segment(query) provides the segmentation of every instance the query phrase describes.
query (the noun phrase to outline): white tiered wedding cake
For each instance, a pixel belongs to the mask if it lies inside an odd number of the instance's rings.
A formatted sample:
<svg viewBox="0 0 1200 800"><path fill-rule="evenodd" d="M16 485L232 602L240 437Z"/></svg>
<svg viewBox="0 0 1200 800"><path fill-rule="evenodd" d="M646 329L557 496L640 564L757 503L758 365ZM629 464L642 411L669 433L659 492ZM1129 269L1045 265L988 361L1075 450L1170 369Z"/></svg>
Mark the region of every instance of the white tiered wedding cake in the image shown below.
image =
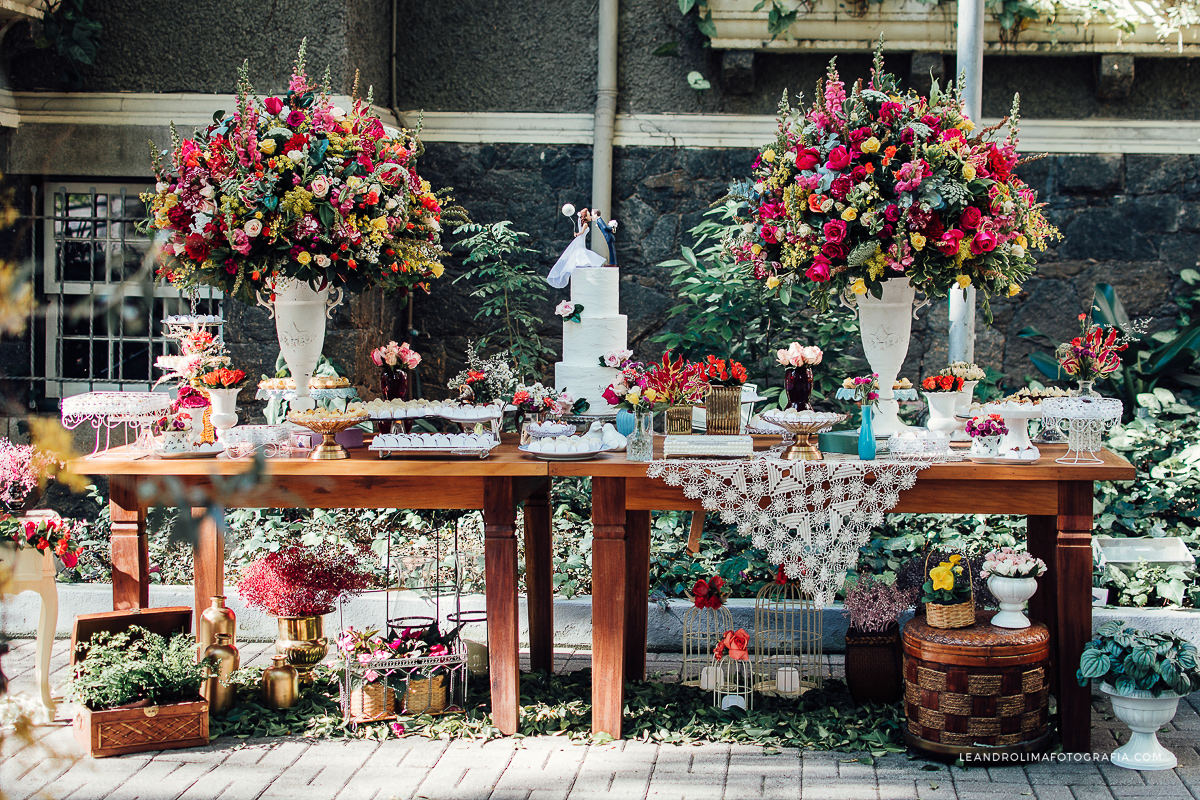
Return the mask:
<svg viewBox="0 0 1200 800"><path fill-rule="evenodd" d="M574 237L548 276L550 285L563 289L569 277L572 304L582 309L577 321L571 321L571 314L564 319L562 360L555 364L555 386L587 401L590 414L609 414L611 410L602 393L616 378L618 370L602 365L601 361L606 354L627 349L627 317L619 313L619 271L617 267L613 232L617 225L615 219L606 223L596 212L585 209L579 213ZM586 248L586 234L592 222L596 222L608 246L608 259ZM575 214L574 206L566 205L562 210L568 218Z"/></svg>

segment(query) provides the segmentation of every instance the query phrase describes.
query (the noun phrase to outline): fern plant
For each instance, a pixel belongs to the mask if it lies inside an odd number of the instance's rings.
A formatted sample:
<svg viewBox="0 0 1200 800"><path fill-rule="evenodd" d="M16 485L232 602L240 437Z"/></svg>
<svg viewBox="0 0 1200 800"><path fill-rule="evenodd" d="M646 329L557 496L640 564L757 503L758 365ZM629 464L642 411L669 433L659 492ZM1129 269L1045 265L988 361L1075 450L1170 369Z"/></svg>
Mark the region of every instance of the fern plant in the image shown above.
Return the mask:
<svg viewBox="0 0 1200 800"><path fill-rule="evenodd" d="M70 699L93 710L107 709L140 702L150 705L158 705L196 700L207 670L212 664L212 658L196 662L196 638L180 633L167 638L138 626L132 626L127 631L118 633L97 632L80 650L86 650L86 657L75 665L74 674L67 684L67 694Z"/></svg>
<svg viewBox="0 0 1200 800"><path fill-rule="evenodd" d="M455 279L455 283L466 281L473 287L469 295L480 300L480 306L473 320L484 327L477 340L479 350L498 348L507 349L520 380L541 379L554 357L554 350L545 344L539 333L543 320L538 308L548 303L548 286L539 271L525 261L533 251L522 243L530 234L513 230L509 220L489 224L466 223L456 228L453 233L460 238L455 247L467 251L463 263L470 268Z"/></svg>

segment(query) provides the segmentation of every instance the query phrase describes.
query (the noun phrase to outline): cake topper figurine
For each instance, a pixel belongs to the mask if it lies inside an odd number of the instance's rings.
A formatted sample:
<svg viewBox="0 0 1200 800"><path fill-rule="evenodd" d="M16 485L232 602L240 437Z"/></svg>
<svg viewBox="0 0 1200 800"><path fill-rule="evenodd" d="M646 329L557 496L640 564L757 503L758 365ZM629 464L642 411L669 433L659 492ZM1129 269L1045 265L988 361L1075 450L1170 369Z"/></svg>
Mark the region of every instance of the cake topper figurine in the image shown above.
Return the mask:
<svg viewBox="0 0 1200 800"><path fill-rule="evenodd" d="M616 266L616 259L614 233L618 226L617 220L604 221L598 210L585 208L577 212L573 204L567 203L561 208L561 213L568 218L573 218L573 239L558 259L547 277L548 283L554 288L564 288L568 286L572 272L579 267L591 268L604 266L607 260L601 255L589 249L586 244L586 234L593 223L597 226L608 247L609 252L608 265Z"/></svg>

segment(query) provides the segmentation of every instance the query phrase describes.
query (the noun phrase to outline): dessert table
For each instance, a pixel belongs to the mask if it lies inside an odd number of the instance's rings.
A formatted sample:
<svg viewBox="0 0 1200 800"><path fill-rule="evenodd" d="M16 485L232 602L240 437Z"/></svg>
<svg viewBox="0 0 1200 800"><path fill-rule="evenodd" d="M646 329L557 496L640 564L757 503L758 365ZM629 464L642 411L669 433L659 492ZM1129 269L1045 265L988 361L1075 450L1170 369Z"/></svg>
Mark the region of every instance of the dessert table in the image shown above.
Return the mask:
<svg viewBox="0 0 1200 800"><path fill-rule="evenodd" d="M513 444L504 444L487 459L414 458L381 460L377 455L358 448L345 460L270 459L265 462L265 479L244 492L231 489L231 481L251 467L248 461L217 459L158 459L122 446L74 461L69 468L80 475L105 476L109 479L114 610L149 607L149 570L146 523L146 509L156 505L178 505L181 491L193 506L243 507L481 509L485 532L485 571L492 708L497 727L509 735L517 730L519 691L516 512L524 503L527 589L530 600L531 661L535 669L549 671L552 665L551 523L547 464L522 455ZM196 613L207 606L210 596L224 594L223 539L217 525L209 518L202 526L194 548Z"/></svg>
<svg viewBox="0 0 1200 800"><path fill-rule="evenodd" d="M894 512L976 514L1019 514L1028 516L1028 550L1050 566L1030 604L1030 617L1046 625L1052 637L1051 688L1057 696L1064 750L1075 752L1090 751L1090 691L1077 685L1074 672L1085 642L1091 637L1093 482L1099 480L1130 480L1136 476L1132 464L1105 449L1101 465L1077 466L1054 463L1064 447L1043 446L1042 458L1028 465L987 465L964 462L937 463L920 471L914 487L903 491ZM593 601L593 729L620 738L622 725L623 681L644 678L651 510L703 510L699 501L685 498L683 490L647 476L647 463L629 463L622 454L610 454L597 461L551 463L551 477L592 477L593 507L593 584L606 587Z"/></svg>

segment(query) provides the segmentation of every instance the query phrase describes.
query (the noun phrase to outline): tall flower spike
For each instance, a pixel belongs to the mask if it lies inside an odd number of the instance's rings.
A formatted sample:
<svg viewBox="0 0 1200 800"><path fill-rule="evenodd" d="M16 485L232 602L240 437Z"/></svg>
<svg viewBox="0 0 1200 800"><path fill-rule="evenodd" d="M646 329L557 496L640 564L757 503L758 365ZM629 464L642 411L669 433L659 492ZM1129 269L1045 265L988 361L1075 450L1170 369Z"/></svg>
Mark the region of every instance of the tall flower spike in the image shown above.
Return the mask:
<svg viewBox="0 0 1200 800"><path fill-rule="evenodd" d="M299 78L301 84L307 83L306 68L307 37L303 37L301 42L294 63L292 85L296 84ZM293 89L293 86L288 87Z"/></svg>

